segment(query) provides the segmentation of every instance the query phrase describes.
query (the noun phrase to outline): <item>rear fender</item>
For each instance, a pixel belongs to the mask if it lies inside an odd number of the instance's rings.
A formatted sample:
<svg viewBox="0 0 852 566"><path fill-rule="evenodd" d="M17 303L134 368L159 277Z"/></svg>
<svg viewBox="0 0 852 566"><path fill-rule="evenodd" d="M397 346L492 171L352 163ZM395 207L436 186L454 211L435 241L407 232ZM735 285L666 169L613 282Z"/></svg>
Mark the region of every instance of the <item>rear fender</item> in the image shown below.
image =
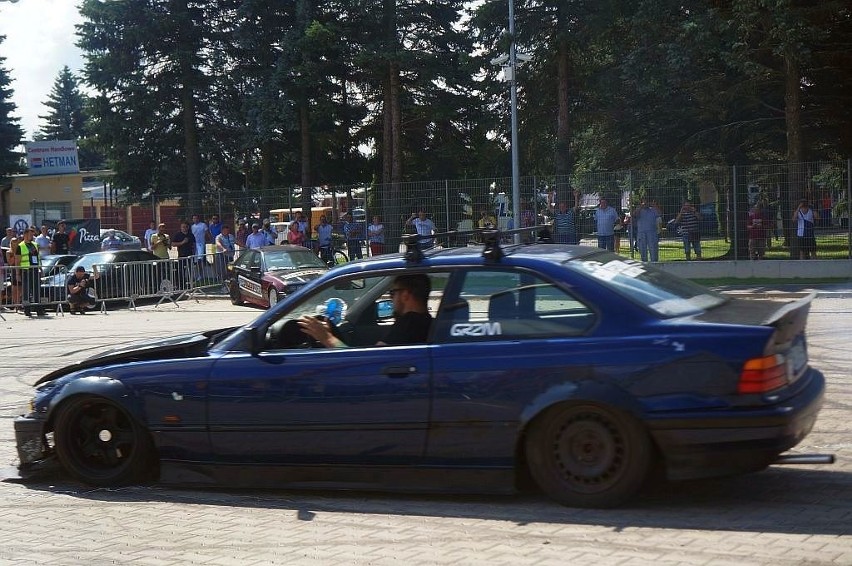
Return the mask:
<svg viewBox="0 0 852 566"><path fill-rule="evenodd" d="M613 385L596 381L587 380L578 382L567 382L553 386L538 396L523 410L520 420L520 426L523 431L539 416L551 407L563 403L570 403L575 404L586 403L604 406L623 411L640 420L643 418L643 409L630 394Z"/></svg>

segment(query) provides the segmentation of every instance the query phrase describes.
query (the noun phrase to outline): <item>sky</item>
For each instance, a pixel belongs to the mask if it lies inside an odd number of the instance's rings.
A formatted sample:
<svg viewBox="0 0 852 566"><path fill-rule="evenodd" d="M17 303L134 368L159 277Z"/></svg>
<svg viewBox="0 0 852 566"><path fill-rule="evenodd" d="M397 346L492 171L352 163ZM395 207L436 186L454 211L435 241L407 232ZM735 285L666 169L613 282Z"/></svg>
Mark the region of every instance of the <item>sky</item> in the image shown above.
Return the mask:
<svg viewBox="0 0 852 566"><path fill-rule="evenodd" d="M75 46L76 38L74 26L82 21L78 11L79 0L19 0L16 4L6 0L0 0L0 34L7 37L0 45L0 56L6 59L1 63L11 77L12 101L17 107L14 115L20 119L19 123L25 131L25 139L30 140L42 121L37 116L48 114L44 104L63 66L67 65L76 75L83 66L82 52Z"/></svg>

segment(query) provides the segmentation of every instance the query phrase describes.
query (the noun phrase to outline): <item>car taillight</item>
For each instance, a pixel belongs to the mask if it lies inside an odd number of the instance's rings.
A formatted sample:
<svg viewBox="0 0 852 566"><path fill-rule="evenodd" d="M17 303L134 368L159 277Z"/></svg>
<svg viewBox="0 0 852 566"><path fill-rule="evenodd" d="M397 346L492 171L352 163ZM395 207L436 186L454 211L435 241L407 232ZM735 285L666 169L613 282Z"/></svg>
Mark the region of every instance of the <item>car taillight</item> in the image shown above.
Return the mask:
<svg viewBox="0 0 852 566"><path fill-rule="evenodd" d="M751 393L765 393L782 387L788 383L786 358L778 354L747 360L743 366L738 385L738 393L744 394Z"/></svg>

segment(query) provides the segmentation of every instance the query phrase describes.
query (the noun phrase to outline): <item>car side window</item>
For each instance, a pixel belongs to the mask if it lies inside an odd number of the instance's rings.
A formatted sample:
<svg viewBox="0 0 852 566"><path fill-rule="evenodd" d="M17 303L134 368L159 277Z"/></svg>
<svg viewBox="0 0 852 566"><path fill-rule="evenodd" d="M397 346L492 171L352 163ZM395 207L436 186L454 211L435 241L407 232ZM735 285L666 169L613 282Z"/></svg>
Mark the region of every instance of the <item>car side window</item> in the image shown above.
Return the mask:
<svg viewBox="0 0 852 566"><path fill-rule="evenodd" d="M525 338L551 338L582 335L590 329L596 320L596 313L576 297L538 275L526 272L494 269L464 272L456 300L448 297L442 308L434 337L437 342L488 341Z"/></svg>
<svg viewBox="0 0 852 566"><path fill-rule="evenodd" d="M248 262L249 262L248 267L251 268L261 268L261 263L262 257L260 253L255 252L249 257Z"/></svg>

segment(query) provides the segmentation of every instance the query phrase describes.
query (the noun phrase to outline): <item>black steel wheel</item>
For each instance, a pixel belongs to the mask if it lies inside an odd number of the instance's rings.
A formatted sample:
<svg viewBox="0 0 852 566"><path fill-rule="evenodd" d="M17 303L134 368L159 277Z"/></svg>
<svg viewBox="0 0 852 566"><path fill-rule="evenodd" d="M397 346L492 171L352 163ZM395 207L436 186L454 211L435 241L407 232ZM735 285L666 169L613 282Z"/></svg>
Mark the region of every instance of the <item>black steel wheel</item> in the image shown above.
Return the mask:
<svg viewBox="0 0 852 566"><path fill-rule="evenodd" d="M64 468L75 478L90 485L101 486L125 485L145 478L153 464L153 451L151 439L146 430L122 408L112 401L101 397L87 395L74 397L65 402L56 418L54 433L56 453Z"/></svg>
<svg viewBox="0 0 852 566"><path fill-rule="evenodd" d="M617 410L595 405L562 405L550 409L533 424L526 440L526 451L530 474L544 492L558 502L567 506L602 508L618 506L631 497L641 486L649 471L651 460L651 444L643 425L631 416Z"/></svg>
<svg viewBox="0 0 852 566"><path fill-rule="evenodd" d="M230 300L232 304L238 306L244 303L239 287L236 280L231 280L228 285L229 291Z"/></svg>

